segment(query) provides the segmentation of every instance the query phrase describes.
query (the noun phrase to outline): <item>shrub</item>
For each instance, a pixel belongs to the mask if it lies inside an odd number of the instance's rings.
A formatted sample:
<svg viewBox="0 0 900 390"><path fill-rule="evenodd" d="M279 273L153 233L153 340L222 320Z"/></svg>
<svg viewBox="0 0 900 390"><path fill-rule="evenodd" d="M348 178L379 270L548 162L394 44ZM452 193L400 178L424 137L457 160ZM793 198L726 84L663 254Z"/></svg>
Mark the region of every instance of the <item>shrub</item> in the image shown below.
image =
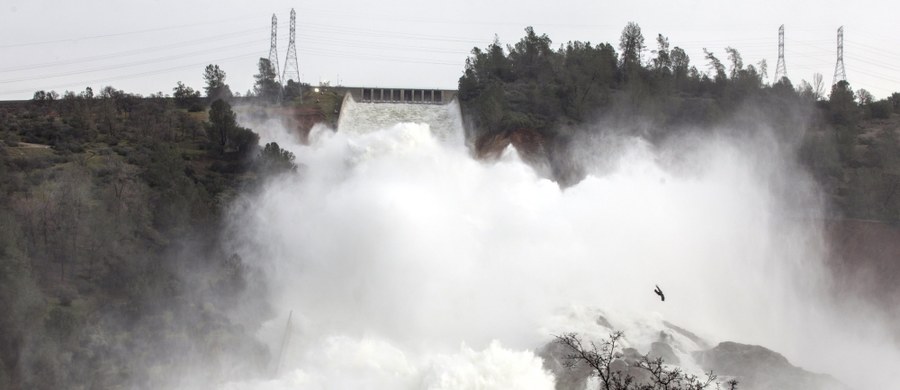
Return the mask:
<svg viewBox="0 0 900 390"><path fill-rule="evenodd" d="M882 101L875 102L868 105L869 114L872 118L879 119L888 119L893 111L892 105L889 101L885 100L880 100Z"/></svg>
<svg viewBox="0 0 900 390"><path fill-rule="evenodd" d="M565 355L566 365L571 368L577 365L584 364L590 367L592 374L600 379L602 389L609 390L700 390L705 389L714 383L717 377L712 372L706 373L706 378L702 380L696 376L684 373L680 368L669 368L664 366L663 358L652 358L648 355L644 355L632 366L645 371L644 380L639 382L629 373L621 369L623 361L618 357L622 354L620 342L624 336L623 332L614 332L605 340L598 344L591 341L587 346L577 334L572 333L556 336L556 342L564 347L569 353ZM733 390L737 389L737 380L728 381L729 389Z"/></svg>

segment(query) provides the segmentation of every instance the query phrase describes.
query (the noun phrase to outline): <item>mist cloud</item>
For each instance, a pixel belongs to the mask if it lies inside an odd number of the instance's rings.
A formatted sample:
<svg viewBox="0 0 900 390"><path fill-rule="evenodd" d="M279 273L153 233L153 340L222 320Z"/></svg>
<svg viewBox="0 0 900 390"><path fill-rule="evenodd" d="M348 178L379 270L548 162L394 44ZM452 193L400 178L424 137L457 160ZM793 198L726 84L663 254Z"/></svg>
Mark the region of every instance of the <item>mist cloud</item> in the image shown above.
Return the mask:
<svg viewBox="0 0 900 390"><path fill-rule="evenodd" d="M813 182L768 137L685 137L659 148L637 138L621 137L593 150L598 159L585 179L566 190L534 172L510 147L497 162L474 161L465 148L432 134L428 125L405 123L370 132L336 132L319 126L312 131L310 145L287 144L304 168L301 173L281 176L235 208L231 234L240 257L266 272L278 316L267 323L258 335L278 351L288 312L293 311L291 338L279 377L265 382L233 384L236 388L527 388L515 384L528 382L532 388L552 388L552 381L532 352L560 332L577 331L600 333L589 308L600 308L615 326L626 332L627 343L645 353L665 320L687 328L714 342L729 340L765 346L784 354L791 362L813 371L827 372L848 383L884 384L891 367L900 362L900 353L887 343L883 323L853 316L830 300L830 275L823 262L828 253L822 229L822 205ZM654 283L666 290L667 300L662 304L652 292ZM262 137L282 131L269 123ZM870 357L855 361L846 355Z"/></svg>

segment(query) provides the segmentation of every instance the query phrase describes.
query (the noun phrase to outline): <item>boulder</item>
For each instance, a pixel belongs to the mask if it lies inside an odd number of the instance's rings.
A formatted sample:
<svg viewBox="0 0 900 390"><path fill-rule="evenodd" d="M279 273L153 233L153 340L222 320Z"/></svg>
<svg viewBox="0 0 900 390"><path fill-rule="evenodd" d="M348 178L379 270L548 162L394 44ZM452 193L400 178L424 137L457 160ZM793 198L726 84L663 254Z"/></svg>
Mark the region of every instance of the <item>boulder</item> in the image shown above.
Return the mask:
<svg viewBox="0 0 900 390"><path fill-rule="evenodd" d="M792 365L784 356L761 346L743 344L732 342L722 342L715 347L704 351L693 352L693 356L696 362L705 370L711 370L718 376L733 377L739 381L739 388L743 390L786 389L831 390L848 390L849 388L832 377L827 375L810 372Z"/></svg>
<svg viewBox="0 0 900 390"><path fill-rule="evenodd" d="M568 361L567 357L570 352L569 348L562 344L555 342L550 342L537 351L537 355L543 359L543 367L554 375L556 379L555 390L581 390L586 388L587 380L593 375L593 371L587 364L577 364L571 367L567 365Z"/></svg>
<svg viewBox="0 0 900 390"><path fill-rule="evenodd" d="M648 356L651 360L658 358L662 358L664 363L676 365L680 364L680 359L676 356L672 347L667 343L658 341L652 343Z"/></svg>

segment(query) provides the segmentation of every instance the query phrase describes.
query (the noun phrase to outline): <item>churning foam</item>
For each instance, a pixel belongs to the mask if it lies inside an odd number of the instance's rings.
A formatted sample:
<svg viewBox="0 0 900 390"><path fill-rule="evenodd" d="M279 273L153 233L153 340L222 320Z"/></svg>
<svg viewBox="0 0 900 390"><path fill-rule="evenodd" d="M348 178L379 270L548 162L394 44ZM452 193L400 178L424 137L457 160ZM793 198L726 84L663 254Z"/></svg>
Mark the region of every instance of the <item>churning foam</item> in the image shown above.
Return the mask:
<svg viewBox="0 0 900 390"><path fill-rule="evenodd" d="M694 142L688 152L657 149L638 139L620 141L616 150L595 150L614 157L612 165L565 190L536 174L510 147L498 162L475 161L465 149L435 136L427 124L403 123L365 131L337 131L316 127L308 145L289 145L305 169L275 179L236 209L233 229L235 246L244 260L265 270L279 315L259 331L277 357L289 311L293 311L289 341L277 375L270 380L230 384L231 389L329 388L436 389L553 389L553 379L532 351L551 340L552 334L573 331L601 338L608 329L596 327L597 307L615 327L626 332L626 343L644 352L667 320L716 341L730 340L767 346L807 369L831 373L848 382L880 381L869 362L849 363L844 351L862 354L889 364L900 362L896 351L879 343L875 327L862 334L849 318L841 323L825 297L828 283L820 224L816 218L798 217L788 209L802 203L807 210L819 206L806 176L785 169L781 156L758 153L764 143L710 139ZM651 290L659 283L668 298L662 303ZM678 353L688 359L691 346L686 340Z"/></svg>
<svg viewBox="0 0 900 390"><path fill-rule="evenodd" d="M416 123L427 124L432 135L445 142L462 144L463 130L459 104L455 98L447 104L411 103L391 103L387 102L369 103L365 102L361 103L355 101L351 94L347 93L344 97L339 118L338 132L359 134L383 130L399 123Z"/></svg>

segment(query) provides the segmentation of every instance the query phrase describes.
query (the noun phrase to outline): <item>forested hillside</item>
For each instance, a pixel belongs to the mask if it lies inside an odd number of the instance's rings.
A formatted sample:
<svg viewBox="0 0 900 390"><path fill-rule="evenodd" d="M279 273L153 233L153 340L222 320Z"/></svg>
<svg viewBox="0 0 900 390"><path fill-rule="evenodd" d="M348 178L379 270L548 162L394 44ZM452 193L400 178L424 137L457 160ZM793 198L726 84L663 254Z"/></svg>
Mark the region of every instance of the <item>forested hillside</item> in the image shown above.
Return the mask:
<svg viewBox="0 0 900 390"><path fill-rule="evenodd" d="M810 75L812 81L801 81L795 85L787 77L769 85L766 62L746 63L738 49L729 47L724 54L707 51L704 59L690 59L685 52L660 33L652 43L647 43L639 26L631 22L623 29L619 43L568 42L555 48L549 36L537 34L530 26L518 42L505 46L498 40L484 49L475 48L467 61L464 75L459 79L459 99L479 156L489 155L511 142L527 153L548 158L555 178L564 186L574 184L584 176L584 156L591 154L592 139L609 134L639 136L657 144L685 132L726 132L739 136L771 132L785 148L795 151L799 162L810 170L829 197L836 216L893 221L900 219L900 167L898 142L900 93L876 102L866 90L855 91L844 80L828 88L821 74Z"/></svg>
<svg viewBox="0 0 900 390"><path fill-rule="evenodd" d="M270 351L251 336L257 323L227 316L239 305L262 319L267 314L259 281L242 259L224 249L220 234L226 208L239 192L250 191L270 173L293 168L292 156L273 143L260 152L257 134L238 125L230 105L221 99L209 104L179 82L174 99L161 96L141 97L108 87L96 95L90 90L58 97L53 93L37 93L33 101L0 105L0 212L0 347L0 388L42 389L75 388L169 387L173 380L220 381L266 369ZM224 361L238 356L241 361Z"/></svg>

